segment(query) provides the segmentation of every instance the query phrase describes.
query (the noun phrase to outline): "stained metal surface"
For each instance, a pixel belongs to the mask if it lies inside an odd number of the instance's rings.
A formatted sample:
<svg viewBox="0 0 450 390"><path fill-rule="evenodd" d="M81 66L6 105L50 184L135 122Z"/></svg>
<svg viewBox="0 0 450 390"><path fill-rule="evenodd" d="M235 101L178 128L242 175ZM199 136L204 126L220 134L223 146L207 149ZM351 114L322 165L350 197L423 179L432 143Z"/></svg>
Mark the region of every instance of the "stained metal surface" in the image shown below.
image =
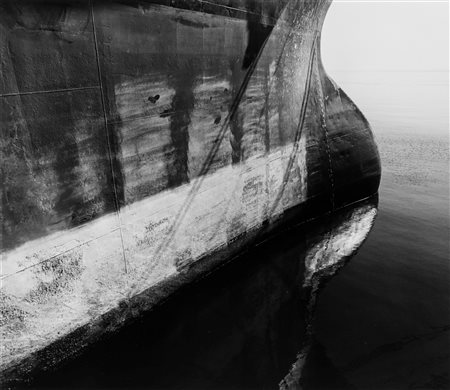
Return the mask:
<svg viewBox="0 0 450 390"><path fill-rule="evenodd" d="M100 318L142 293L148 299L135 312L146 310L161 298L154 289L162 283L186 283L197 276L192 267L206 272L240 252L244 246L262 240L289 218L302 221L322 215L377 192L380 170L378 152L367 121L347 96L326 76L320 61L320 30L329 3L325 1L261 1L257 0L215 1L8 1L0 1L0 40L1 68L0 87L2 179L2 284L4 369L12 367L58 340L99 321L107 327L108 321ZM97 327L71 346L77 350L103 330ZM111 328L120 327L130 314L122 314Z"/></svg>

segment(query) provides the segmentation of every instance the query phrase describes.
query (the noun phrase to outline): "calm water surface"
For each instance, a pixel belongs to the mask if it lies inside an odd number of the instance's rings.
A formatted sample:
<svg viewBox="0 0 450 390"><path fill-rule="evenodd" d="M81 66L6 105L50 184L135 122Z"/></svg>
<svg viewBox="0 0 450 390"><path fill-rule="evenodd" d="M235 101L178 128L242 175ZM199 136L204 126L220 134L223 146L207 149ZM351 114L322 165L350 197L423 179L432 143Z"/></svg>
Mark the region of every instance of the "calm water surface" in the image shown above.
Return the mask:
<svg viewBox="0 0 450 390"><path fill-rule="evenodd" d="M361 108L373 126L381 155L383 170L379 201L379 212L374 228L358 253L344 269L331 280L320 296L314 325L317 343L348 383L356 388L391 389L421 388L430 389L450 389L450 282L449 249L449 196L448 73L418 72L354 72L337 74L335 78ZM320 375L327 377L318 360L311 370L313 377L311 388L321 387Z"/></svg>

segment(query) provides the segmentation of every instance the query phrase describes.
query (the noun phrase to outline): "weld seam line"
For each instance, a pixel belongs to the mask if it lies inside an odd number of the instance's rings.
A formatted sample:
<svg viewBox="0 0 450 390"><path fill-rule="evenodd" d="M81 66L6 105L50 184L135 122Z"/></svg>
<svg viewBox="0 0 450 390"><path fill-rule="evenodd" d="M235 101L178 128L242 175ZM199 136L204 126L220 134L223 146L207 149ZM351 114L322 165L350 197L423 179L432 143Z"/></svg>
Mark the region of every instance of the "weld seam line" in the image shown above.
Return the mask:
<svg viewBox="0 0 450 390"><path fill-rule="evenodd" d="M103 110L104 124L106 134L108 150L108 154L113 184L114 196L115 200L116 212L118 218L119 226L120 237L121 241L123 258L124 263L125 273L128 273L127 261L126 260L124 242L122 229L122 225L120 213L119 204L116 186L116 181L113 163L112 160L112 155L111 146L108 128L108 116L107 118L105 99L102 78L100 60L98 48L98 43L95 24L94 9L92 0L89 0L90 9L95 52L98 76L99 80L100 92Z"/></svg>
<svg viewBox="0 0 450 390"><path fill-rule="evenodd" d="M34 91L22 92L16 92L1 94L0 95L1 98L6 97L20 96L24 95L45 94L54 93L69 92L76 91L89 90L98 89L102 87L99 85L94 85L96 86L92 86L78 87L61 89L43 90Z"/></svg>
<svg viewBox="0 0 450 390"><path fill-rule="evenodd" d="M336 209L335 208L335 191L334 174L332 166L332 162L331 153L329 142L329 135L327 126L326 121L325 106L325 102L323 96L323 90L320 82L319 89L321 92L320 100L321 120L321 126L324 132L325 140L325 147L328 159L328 163L329 165L328 169L328 173L331 189L330 198L332 210Z"/></svg>

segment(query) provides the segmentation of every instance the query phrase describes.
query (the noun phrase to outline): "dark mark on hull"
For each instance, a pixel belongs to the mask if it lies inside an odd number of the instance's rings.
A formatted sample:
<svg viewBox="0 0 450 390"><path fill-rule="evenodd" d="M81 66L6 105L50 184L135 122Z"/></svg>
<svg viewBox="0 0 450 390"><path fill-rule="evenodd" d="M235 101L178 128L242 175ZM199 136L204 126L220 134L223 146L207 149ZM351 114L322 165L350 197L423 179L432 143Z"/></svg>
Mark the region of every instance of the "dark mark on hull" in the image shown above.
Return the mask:
<svg viewBox="0 0 450 390"><path fill-rule="evenodd" d="M248 39L247 48L244 57L242 67L244 69L248 69L250 65L254 62L260 51L264 43L272 31L274 25L265 25L263 22L263 15L257 7L261 7L262 3L259 1L251 0L247 0L246 9L254 12L247 12L247 19ZM268 10L270 15L274 14L275 9ZM275 7L272 3L269 7Z"/></svg>
<svg viewBox="0 0 450 390"><path fill-rule="evenodd" d="M158 93L157 95L153 96L149 96L148 98L148 102L149 101L154 104L159 100L160 96Z"/></svg>
<svg viewBox="0 0 450 390"><path fill-rule="evenodd" d="M231 114L230 117L230 129L232 137L230 138L230 142L232 150L232 164L236 164L241 161L243 152L242 148L243 128L243 115L241 111L239 105L240 101L236 106L234 111L230 110ZM242 73L241 68L238 61L232 59L230 62L231 74L231 81L230 81L232 89L231 94L233 97L238 95L243 81L243 77ZM224 90L228 92L227 88ZM232 104L235 102L233 100Z"/></svg>
<svg viewBox="0 0 450 390"><path fill-rule="evenodd" d="M209 27L209 24L205 23L198 22L186 19L186 18L179 17L175 19L179 24L190 27L199 28Z"/></svg>
<svg viewBox="0 0 450 390"><path fill-rule="evenodd" d="M167 166L169 187L174 187L189 182L188 169L189 126L191 121L191 113L195 105L194 87L197 71L194 61L187 61L178 65L175 69L184 69L183 73L177 71L170 76L169 83L175 91L175 95L173 97L171 109L164 111L161 117L170 116L170 132L173 150L173 158L169 160Z"/></svg>
<svg viewBox="0 0 450 390"><path fill-rule="evenodd" d="M160 116L161 118L165 118L169 117L173 114L173 110L169 108L170 109L167 109L161 112Z"/></svg>

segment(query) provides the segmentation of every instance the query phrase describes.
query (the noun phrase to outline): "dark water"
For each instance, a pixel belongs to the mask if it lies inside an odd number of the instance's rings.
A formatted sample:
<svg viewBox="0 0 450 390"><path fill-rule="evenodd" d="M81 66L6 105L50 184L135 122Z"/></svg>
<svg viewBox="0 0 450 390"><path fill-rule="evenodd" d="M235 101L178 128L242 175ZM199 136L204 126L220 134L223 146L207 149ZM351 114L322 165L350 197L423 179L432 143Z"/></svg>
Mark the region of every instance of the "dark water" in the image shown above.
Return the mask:
<svg viewBox="0 0 450 390"><path fill-rule="evenodd" d="M382 181L378 218L369 238L359 252L339 275L332 279L320 296L315 323L316 338L325 349L327 355L351 383L358 388L394 389L407 388L450 388L449 374L450 364L450 295L448 201L448 187L439 181L437 173L415 165L413 160L409 160L410 176L398 175L386 167ZM380 140L380 147L383 155L392 147L393 139ZM431 154L434 141L414 140L425 143ZM402 138L404 145L409 140ZM420 178L421 174L429 176Z"/></svg>
<svg viewBox="0 0 450 390"><path fill-rule="evenodd" d="M334 366L356 388L389 389L450 389L450 351L449 181L448 104L448 73L386 73L372 74L362 72L356 75L346 74L339 75L338 80L363 109L373 126L381 154L383 170L378 217L369 238L344 270L334 277L320 295L314 325L316 340Z"/></svg>

